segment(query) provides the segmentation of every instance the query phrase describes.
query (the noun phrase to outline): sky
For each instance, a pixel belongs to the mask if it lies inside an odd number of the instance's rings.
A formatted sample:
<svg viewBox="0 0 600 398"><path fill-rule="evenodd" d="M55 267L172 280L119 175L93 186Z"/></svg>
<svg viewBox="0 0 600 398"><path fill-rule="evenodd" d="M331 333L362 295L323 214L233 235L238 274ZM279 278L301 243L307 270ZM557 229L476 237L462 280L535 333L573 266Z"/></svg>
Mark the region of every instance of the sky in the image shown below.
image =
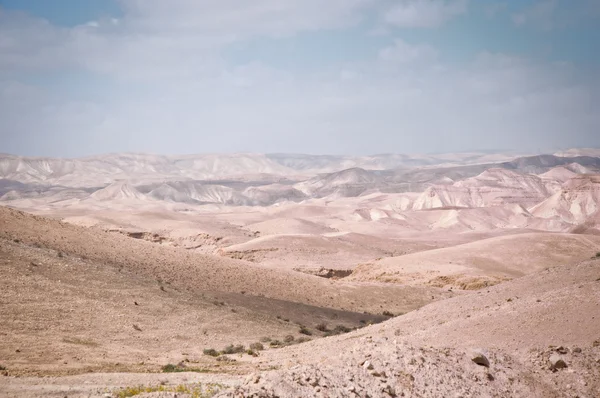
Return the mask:
<svg viewBox="0 0 600 398"><path fill-rule="evenodd" d="M118 152L140 152L169 154L252 152L331 154L422 153L505 150L542 152L573 147L600 147L600 0L154 0L0 0L0 152L31 156L75 157Z"/></svg>

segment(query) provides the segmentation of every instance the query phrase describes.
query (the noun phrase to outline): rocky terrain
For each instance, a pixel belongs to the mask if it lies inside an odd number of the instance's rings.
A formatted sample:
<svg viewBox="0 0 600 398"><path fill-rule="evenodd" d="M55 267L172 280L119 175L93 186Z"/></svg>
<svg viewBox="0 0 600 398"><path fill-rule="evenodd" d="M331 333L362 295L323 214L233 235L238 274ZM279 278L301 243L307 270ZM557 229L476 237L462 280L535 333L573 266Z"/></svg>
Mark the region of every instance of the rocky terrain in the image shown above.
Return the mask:
<svg viewBox="0 0 600 398"><path fill-rule="evenodd" d="M118 154L79 159L29 158L0 154L0 396L15 397L200 397L309 397L596 397L600 387L600 159L598 151L573 149L552 155L527 156L485 153L427 155L327 156L267 154L165 156L136 154Z"/></svg>

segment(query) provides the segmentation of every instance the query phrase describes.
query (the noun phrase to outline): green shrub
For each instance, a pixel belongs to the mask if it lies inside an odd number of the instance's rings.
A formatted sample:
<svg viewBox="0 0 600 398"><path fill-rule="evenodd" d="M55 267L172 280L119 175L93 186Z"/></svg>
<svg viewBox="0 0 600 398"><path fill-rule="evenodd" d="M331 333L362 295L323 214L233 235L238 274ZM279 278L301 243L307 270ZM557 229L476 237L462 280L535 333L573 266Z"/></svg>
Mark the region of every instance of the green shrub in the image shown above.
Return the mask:
<svg viewBox="0 0 600 398"><path fill-rule="evenodd" d="M269 343L270 345L270 346L274 347L278 347L283 345L284 344L280 341L278 340L274 340Z"/></svg>
<svg viewBox="0 0 600 398"><path fill-rule="evenodd" d="M205 349L203 350L203 354L208 356L217 357L219 356L219 352L218 352L214 349L210 348L212 349Z"/></svg>
<svg viewBox="0 0 600 398"><path fill-rule="evenodd" d="M166 373L170 373L177 372L177 366L172 364L168 364L162 367L162 371Z"/></svg>
<svg viewBox="0 0 600 398"><path fill-rule="evenodd" d="M318 323L315 328L319 331L323 332L327 332L328 331L327 326L327 324L323 323Z"/></svg>
<svg viewBox="0 0 600 398"><path fill-rule="evenodd" d="M325 333L326 338L327 337L341 334L350 332L352 329L347 327L343 325L337 325L334 329Z"/></svg>
<svg viewBox="0 0 600 398"><path fill-rule="evenodd" d="M334 332L339 333L337 334L347 333L352 331L352 329L347 327L343 325L338 325L334 328Z"/></svg>
<svg viewBox="0 0 600 398"><path fill-rule="evenodd" d="M193 368L189 367L189 368L182 364L178 365L168 364L161 368L162 372L167 373L191 372L202 373L209 373L210 371L211 370L200 368Z"/></svg>
<svg viewBox="0 0 600 398"><path fill-rule="evenodd" d="M259 351L264 350L264 345L262 343L258 342L257 343L253 343L248 347L252 350L255 351Z"/></svg>
<svg viewBox="0 0 600 398"><path fill-rule="evenodd" d="M295 339L293 335L286 335L284 338L284 342L286 343L290 343L294 341Z"/></svg>
<svg viewBox="0 0 600 398"><path fill-rule="evenodd" d="M231 354L242 353L246 351L245 347L242 345L229 345L223 349L221 353L224 354Z"/></svg>
<svg viewBox="0 0 600 398"><path fill-rule="evenodd" d="M294 341L298 344L304 343L310 341L311 341L311 339L307 337L301 337L297 339Z"/></svg>
<svg viewBox="0 0 600 398"><path fill-rule="evenodd" d="M299 330L299 333L306 335L312 335L312 333L309 329L304 326L301 326Z"/></svg>

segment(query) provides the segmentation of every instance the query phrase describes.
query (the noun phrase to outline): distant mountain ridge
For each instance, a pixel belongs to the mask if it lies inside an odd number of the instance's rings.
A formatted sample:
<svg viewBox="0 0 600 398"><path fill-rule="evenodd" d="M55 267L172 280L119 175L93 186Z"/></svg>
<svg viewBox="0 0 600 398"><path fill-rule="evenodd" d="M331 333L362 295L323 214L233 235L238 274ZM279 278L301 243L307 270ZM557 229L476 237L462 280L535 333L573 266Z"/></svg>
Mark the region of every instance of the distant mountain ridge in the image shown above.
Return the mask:
<svg viewBox="0 0 600 398"><path fill-rule="evenodd" d="M503 154L468 153L464 154L422 155L387 154L370 156L308 155L296 154L244 154L167 156L143 154L114 154L75 159L32 158L9 155L0 155L0 202L26 199L62 201L90 199L97 202L120 201L155 201L196 205L211 204L241 206L266 206L287 202L299 202L315 198L335 198L357 197L374 193L421 193L420 197L405 203L404 207L419 210L447 207L479 207L516 204L529 208L547 199L561 189L562 184L579 174L600 172L600 158L589 156L566 157L553 155L544 155L510 158Z"/></svg>

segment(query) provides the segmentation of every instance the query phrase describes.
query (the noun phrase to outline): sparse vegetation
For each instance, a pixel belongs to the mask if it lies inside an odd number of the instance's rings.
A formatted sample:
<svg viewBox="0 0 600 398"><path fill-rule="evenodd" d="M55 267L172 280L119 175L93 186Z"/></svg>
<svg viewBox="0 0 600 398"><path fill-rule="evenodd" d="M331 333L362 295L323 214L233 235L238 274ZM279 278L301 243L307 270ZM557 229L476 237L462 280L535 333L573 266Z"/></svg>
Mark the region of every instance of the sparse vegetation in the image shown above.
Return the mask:
<svg viewBox="0 0 600 398"><path fill-rule="evenodd" d="M168 365L163 366L161 370L166 373L168 373L175 372L177 368L176 365L170 364L166 364Z"/></svg>
<svg viewBox="0 0 600 398"><path fill-rule="evenodd" d="M217 357L219 356L219 352L214 349L204 349L203 352L203 354L208 356Z"/></svg>
<svg viewBox="0 0 600 398"><path fill-rule="evenodd" d="M231 354L242 353L246 351L245 347L242 345L230 345L226 347L221 351L221 354Z"/></svg>
<svg viewBox="0 0 600 398"><path fill-rule="evenodd" d="M312 333L309 329L304 326L301 326L299 330L299 333L306 335L312 335Z"/></svg>
<svg viewBox="0 0 600 398"><path fill-rule="evenodd" d="M335 332L340 333L347 333L351 331L352 331L352 329L347 327L343 325L337 325L334 329Z"/></svg>
<svg viewBox="0 0 600 398"><path fill-rule="evenodd" d="M96 342L92 340L73 337L64 337L62 341L66 343L80 345L91 347L96 347L100 345Z"/></svg>
<svg viewBox="0 0 600 398"><path fill-rule="evenodd" d="M252 350L255 351L259 351L264 350L264 345L262 343L258 342L254 343L253 343L248 347Z"/></svg>
<svg viewBox="0 0 600 398"><path fill-rule="evenodd" d="M295 339L296 338L292 335L286 335L284 338L284 342L286 343L290 343L294 341Z"/></svg>
<svg viewBox="0 0 600 398"><path fill-rule="evenodd" d="M597 252L595 256L596 258L600 258L600 252Z"/></svg>
<svg viewBox="0 0 600 398"><path fill-rule="evenodd" d="M140 331L141 333L142 330L137 324L133 324L133 328L137 331Z"/></svg>
<svg viewBox="0 0 600 398"><path fill-rule="evenodd" d="M325 323L318 323L315 328L319 331L323 332L327 332L328 331L327 324Z"/></svg>
<svg viewBox="0 0 600 398"><path fill-rule="evenodd" d="M57 254L57 255L59 258L63 258L64 256L64 255L60 250Z"/></svg>
<svg viewBox="0 0 600 398"><path fill-rule="evenodd" d="M141 394L157 392L177 393L190 395L193 398L209 398L213 396L223 388L224 386L212 383L203 385L201 384L188 385L167 386L163 385L153 386L138 386L125 388L116 392L114 396L118 398L124 398L133 397Z"/></svg>
<svg viewBox="0 0 600 398"><path fill-rule="evenodd" d="M269 343L271 347L276 347L283 346L283 343L281 341L277 340L273 340Z"/></svg>
<svg viewBox="0 0 600 398"><path fill-rule="evenodd" d="M390 317L394 317L394 314L391 312L386 310L384 311L383 311L382 315L385 316Z"/></svg>
<svg viewBox="0 0 600 398"><path fill-rule="evenodd" d="M336 335L347 333L352 331L353 329L350 328L343 325L337 325L334 329L326 332L325 335L326 337Z"/></svg>
<svg viewBox="0 0 600 398"><path fill-rule="evenodd" d="M259 340L263 343L267 343L271 342L272 339L269 337L263 337Z"/></svg>
<svg viewBox="0 0 600 398"><path fill-rule="evenodd" d="M161 369L163 373L173 373L188 372L203 373L207 373L211 372L207 369L199 368L187 367L182 365L184 364L176 365L172 364L168 364L164 366Z"/></svg>
<svg viewBox="0 0 600 398"><path fill-rule="evenodd" d="M0 371L6 371L7 369L5 366L1 365L0 366Z"/></svg>

